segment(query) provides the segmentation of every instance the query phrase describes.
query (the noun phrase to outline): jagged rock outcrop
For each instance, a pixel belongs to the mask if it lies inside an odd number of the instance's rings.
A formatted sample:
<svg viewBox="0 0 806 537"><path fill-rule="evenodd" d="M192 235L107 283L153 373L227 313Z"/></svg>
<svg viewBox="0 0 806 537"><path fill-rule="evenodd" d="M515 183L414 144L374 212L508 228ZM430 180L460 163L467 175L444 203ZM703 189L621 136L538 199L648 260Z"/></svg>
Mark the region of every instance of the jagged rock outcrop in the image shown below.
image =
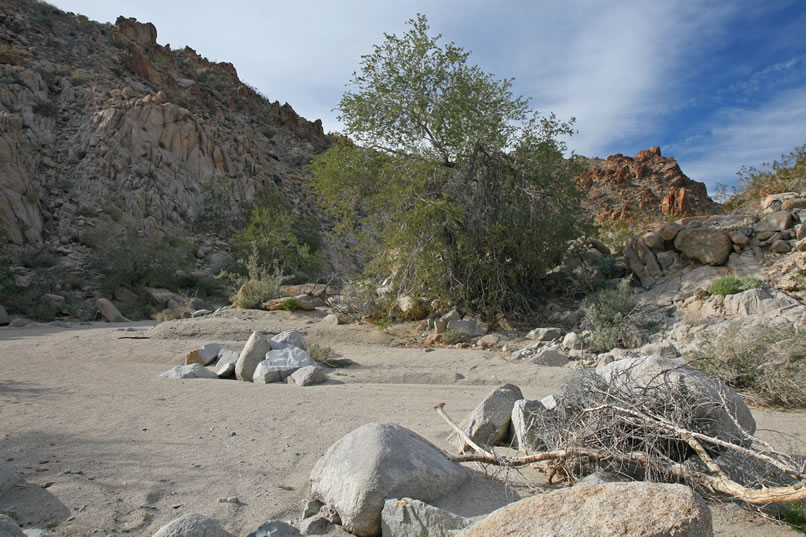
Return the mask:
<svg viewBox="0 0 806 537"><path fill-rule="evenodd" d="M14 274L27 285L37 278L22 261L39 253L51 257L62 275L79 274L89 285L76 300L93 298L92 274L86 273L93 246L85 238L98 229L108 229L114 224L129 221L143 234L180 237L193 244L199 271L216 272L229 250L232 233L243 226L252 206L261 199L278 200L293 216L323 222L305 179L304 164L330 144L320 121L309 121L299 116L288 103L272 102L241 81L233 64L210 62L188 47L176 50L159 43L155 25L120 16L114 25L97 23L36 0L0 3L0 34L4 46L0 59L0 223L4 240L13 246L8 254L17 261ZM356 269L355 260L328 237L325 250L331 268L348 274ZM330 224L323 223L320 230L326 234Z"/></svg>
<svg viewBox="0 0 806 537"><path fill-rule="evenodd" d="M601 220L627 220L635 217L658 216L682 216L708 214L718 211L718 205L709 198L704 184L690 179L681 170L674 158L662 156L659 146L641 151L633 157L627 157L621 154L612 155L605 160L597 163L576 177L576 182L586 193L585 207L592 211Z"/></svg>

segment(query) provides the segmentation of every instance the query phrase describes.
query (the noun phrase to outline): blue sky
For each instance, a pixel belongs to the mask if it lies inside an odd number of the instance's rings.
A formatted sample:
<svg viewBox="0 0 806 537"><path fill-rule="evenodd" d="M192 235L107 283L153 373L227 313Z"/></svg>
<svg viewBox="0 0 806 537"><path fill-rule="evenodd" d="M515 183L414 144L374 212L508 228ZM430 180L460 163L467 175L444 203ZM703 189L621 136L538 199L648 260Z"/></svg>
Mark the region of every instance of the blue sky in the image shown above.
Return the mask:
<svg viewBox="0 0 806 537"><path fill-rule="evenodd" d="M210 60L233 62L242 78L272 100L290 103L304 118L322 118L326 132L340 129L334 109L362 56L383 40L383 33L404 33L406 20L421 12L428 16L433 32L473 52L469 60L500 78L515 78L515 92L531 98L533 106L543 112L556 112L561 119L576 117L578 133L568 143L577 154L605 157L614 153L633 154L652 145L660 145L664 155L675 157L688 177L705 182L712 192L716 183L735 184L737 170L743 166L758 166L806 142L806 0L715 1L523 0L399 0L393 3L374 0L333 1L215 0L49 0L55 5L102 22L113 22L119 14L155 23L159 42L177 48L189 45Z"/></svg>

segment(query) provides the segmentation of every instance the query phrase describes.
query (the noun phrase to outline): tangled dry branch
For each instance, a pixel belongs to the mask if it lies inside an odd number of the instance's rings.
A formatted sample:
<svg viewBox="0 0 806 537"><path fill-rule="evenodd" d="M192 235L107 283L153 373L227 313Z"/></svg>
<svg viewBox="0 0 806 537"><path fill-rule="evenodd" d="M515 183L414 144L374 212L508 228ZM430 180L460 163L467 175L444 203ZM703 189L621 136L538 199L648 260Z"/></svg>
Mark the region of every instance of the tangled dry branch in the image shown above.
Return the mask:
<svg viewBox="0 0 806 537"><path fill-rule="evenodd" d="M600 469L614 472L630 478L661 481L682 481L706 493L726 496L754 505L806 501L806 464L801 458L784 454L740 428L742 438L731 442L703 431L701 413L704 403L682 390L668 384L661 389L629 389L615 380L607 383L594 374L582 375L566 386L566 392L560 399L574 403L563 405L532 422L538 448L520 457L505 456L475 443L444 411L444 402L433 408L473 449L474 453L449 457L456 462L473 462L514 468L533 464L547 473L549 482L558 475L572 483L584 475ZM723 398L722 405L729 406Z"/></svg>

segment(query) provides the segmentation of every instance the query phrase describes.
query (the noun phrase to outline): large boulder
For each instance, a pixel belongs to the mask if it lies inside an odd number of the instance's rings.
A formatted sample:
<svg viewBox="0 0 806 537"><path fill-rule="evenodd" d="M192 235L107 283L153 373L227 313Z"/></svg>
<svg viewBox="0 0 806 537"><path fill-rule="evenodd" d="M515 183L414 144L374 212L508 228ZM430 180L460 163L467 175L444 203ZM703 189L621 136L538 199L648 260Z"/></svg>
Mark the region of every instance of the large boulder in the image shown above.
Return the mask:
<svg viewBox="0 0 806 537"><path fill-rule="evenodd" d="M107 322L130 322L130 320L121 314L121 313L108 299L102 298L98 298L96 301L96 307Z"/></svg>
<svg viewBox="0 0 806 537"><path fill-rule="evenodd" d="M188 353L185 358L185 364L188 365L195 363L205 366L216 360L222 348L222 345L217 343L208 343Z"/></svg>
<svg viewBox="0 0 806 537"><path fill-rule="evenodd" d="M293 383L299 386L309 386L323 383L327 380L327 376L323 368L313 365L311 365L302 367L290 375L287 379L288 383Z"/></svg>
<svg viewBox="0 0 806 537"><path fill-rule="evenodd" d="M746 440L746 433L753 434L757 425L749 409L739 394L718 379L693 367L678 359L651 355L646 355L634 358L626 358L596 368L596 373L610 383L617 382L627 388L643 394L655 390L665 391L681 390L697 402L692 408L699 432L738 444L743 444Z"/></svg>
<svg viewBox="0 0 806 537"><path fill-rule="evenodd" d="M237 380L252 382L255 370L258 364L266 358L266 354L270 351L270 345L269 341L263 333L259 331L253 331L241 352L235 366L235 372Z"/></svg>
<svg viewBox="0 0 806 537"><path fill-rule="evenodd" d="M457 537L488 537L492 536L523 537L547 536L556 537L601 536L637 537L713 537L711 513L704 501L689 487L677 484L663 484L644 482L611 483L576 486L530 497L508 505L492 513L484 520L460 532Z"/></svg>
<svg viewBox="0 0 806 537"><path fill-rule="evenodd" d="M674 247L686 257L702 264L715 266L724 265L733 249L733 244L729 234L724 230L709 228L696 228L692 229L684 229L678 232L674 240Z"/></svg>
<svg viewBox="0 0 806 537"><path fill-rule="evenodd" d="M373 536L381 532L381 513L386 499L406 497L431 502L453 491L467 479L468 470L450 461L441 450L417 434L401 426L388 423L368 423L351 432L333 444L314 466L311 475L311 495L334 510L338 515L344 528L358 536Z"/></svg>
<svg viewBox="0 0 806 537"><path fill-rule="evenodd" d="M780 211L773 212L765 216L754 225L754 230L759 233L764 232L773 232L782 231L790 228L793 223L792 213L787 210L782 210Z"/></svg>
<svg viewBox="0 0 806 537"><path fill-rule="evenodd" d="M290 347L296 347L303 350L307 350L307 346L301 333L295 330L288 330L279 333L270 339L270 344L271 350L278 350Z"/></svg>
<svg viewBox="0 0 806 537"><path fill-rule="evenodd" d="M642 238L638 237L634 237L630 244L625 248L623 254L628 267L636 276L644 289L650 289L663 275L663 271L657 259L655 254Z"/></svg>
<svg viewBox="0 0 806 537"><path fill-rule="evenodd" d="M260 362L255 369L253 376L253 382L258 383L268 383L285 380L292 374L301 368L315 365L315 363L308 353L302 349L294 346L289 346L281 349L269 351L266 355L266 359Z"/></svg>
<svg viewBox="0 0 806 537"><path fill-rule="evenodd" d="M152 537L233 537L230 533L226 532L216 520L198 514L188 513L176 519L161 527Z"/></svg>
<svg viewBox="0 0 806 537"><path fill-rule="evenodd" d="M234 376L237 362L240 356L240 353L223 347L218 354L218 360L216 364L215 371L216 375L220 378L229 378Z"/></svg>
<svg viewBox="0 0 806 537"><path fill-rule="evenodd" d="M550 411L542 401L521 399L515 402L512 409L511 420L514 440L513 444L517 444L517 448L522 451L536 450L545 448L545 444L539 435L538 427L540 422L537 418L541 415Z"/></svg>
<svg viewBox="0 0 806 537"><path fill-rule="evenodd" d="M386 500L381 515L382 537L448 537L471 525L473 520L443 510L420 501L409 498Z"/></svg>
<svg viewBox="0 0 806 537"><path fill-rule="evenodd" d="M179 365L159 375L161 378L176 379L218 379L217 375L200 364L196 363L188 365Z"/></svg>
<svg viewBox="0 0 806 537"><path fill-rule="evenodd" d="M506 384L491 392L470 414L461 425L461 429L477 444L493 446L505 440L508 434L512 411L515 402L524 398L522 392L516 385ZM457 446L462 453L471 448L455 432L449 439L451 443Z"/></svg>

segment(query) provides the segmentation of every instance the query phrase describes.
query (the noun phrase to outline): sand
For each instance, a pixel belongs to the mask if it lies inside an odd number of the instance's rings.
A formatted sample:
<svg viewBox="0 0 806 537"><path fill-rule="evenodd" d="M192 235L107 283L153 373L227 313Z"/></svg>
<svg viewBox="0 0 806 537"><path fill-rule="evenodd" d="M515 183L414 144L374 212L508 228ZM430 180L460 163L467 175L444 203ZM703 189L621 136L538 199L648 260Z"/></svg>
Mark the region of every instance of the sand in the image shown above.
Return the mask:
<svg viewBox="0 0 806 537"><path fill-rule="evenodd" d="M323 312L269 312L236 310L205 318L155 323L96 323L71 327L0 328L0 454L20 475L18 486L0 498L0 512L10 512L26 527L46 527L58 536L119 535L151 535L161 526L184 513L199 513L215 518L235 536L244 536L269 519L295 520L300 515L312 466L333 442L365 422L386 421L405 425L446 450L450 428L431 408L440 401L458 422L495 387L508 382L519 385L528 399L552 394L570 370L510 362L491 351L441 348L427 353L420 347L389 346L414 343L412 324L385 331L371 325L322 325ZM181 362L186 353L204 343L217 342L238 351L254 328L271 334L290 328L302 330L307 340L329 346L357 365L330 373L328 384L304 388L279 384L262 385L222 380L167 380L158 375ZM529 492L525 486L509 486L478 471L472 487L440 504L466 516L482 514ZM794 531L731 506L714 505L715 535L743 537L797 535ZM806 413L753 410L760 427L787 432L806 445ZM347 535L339 529L330 535Z"/></svg>

